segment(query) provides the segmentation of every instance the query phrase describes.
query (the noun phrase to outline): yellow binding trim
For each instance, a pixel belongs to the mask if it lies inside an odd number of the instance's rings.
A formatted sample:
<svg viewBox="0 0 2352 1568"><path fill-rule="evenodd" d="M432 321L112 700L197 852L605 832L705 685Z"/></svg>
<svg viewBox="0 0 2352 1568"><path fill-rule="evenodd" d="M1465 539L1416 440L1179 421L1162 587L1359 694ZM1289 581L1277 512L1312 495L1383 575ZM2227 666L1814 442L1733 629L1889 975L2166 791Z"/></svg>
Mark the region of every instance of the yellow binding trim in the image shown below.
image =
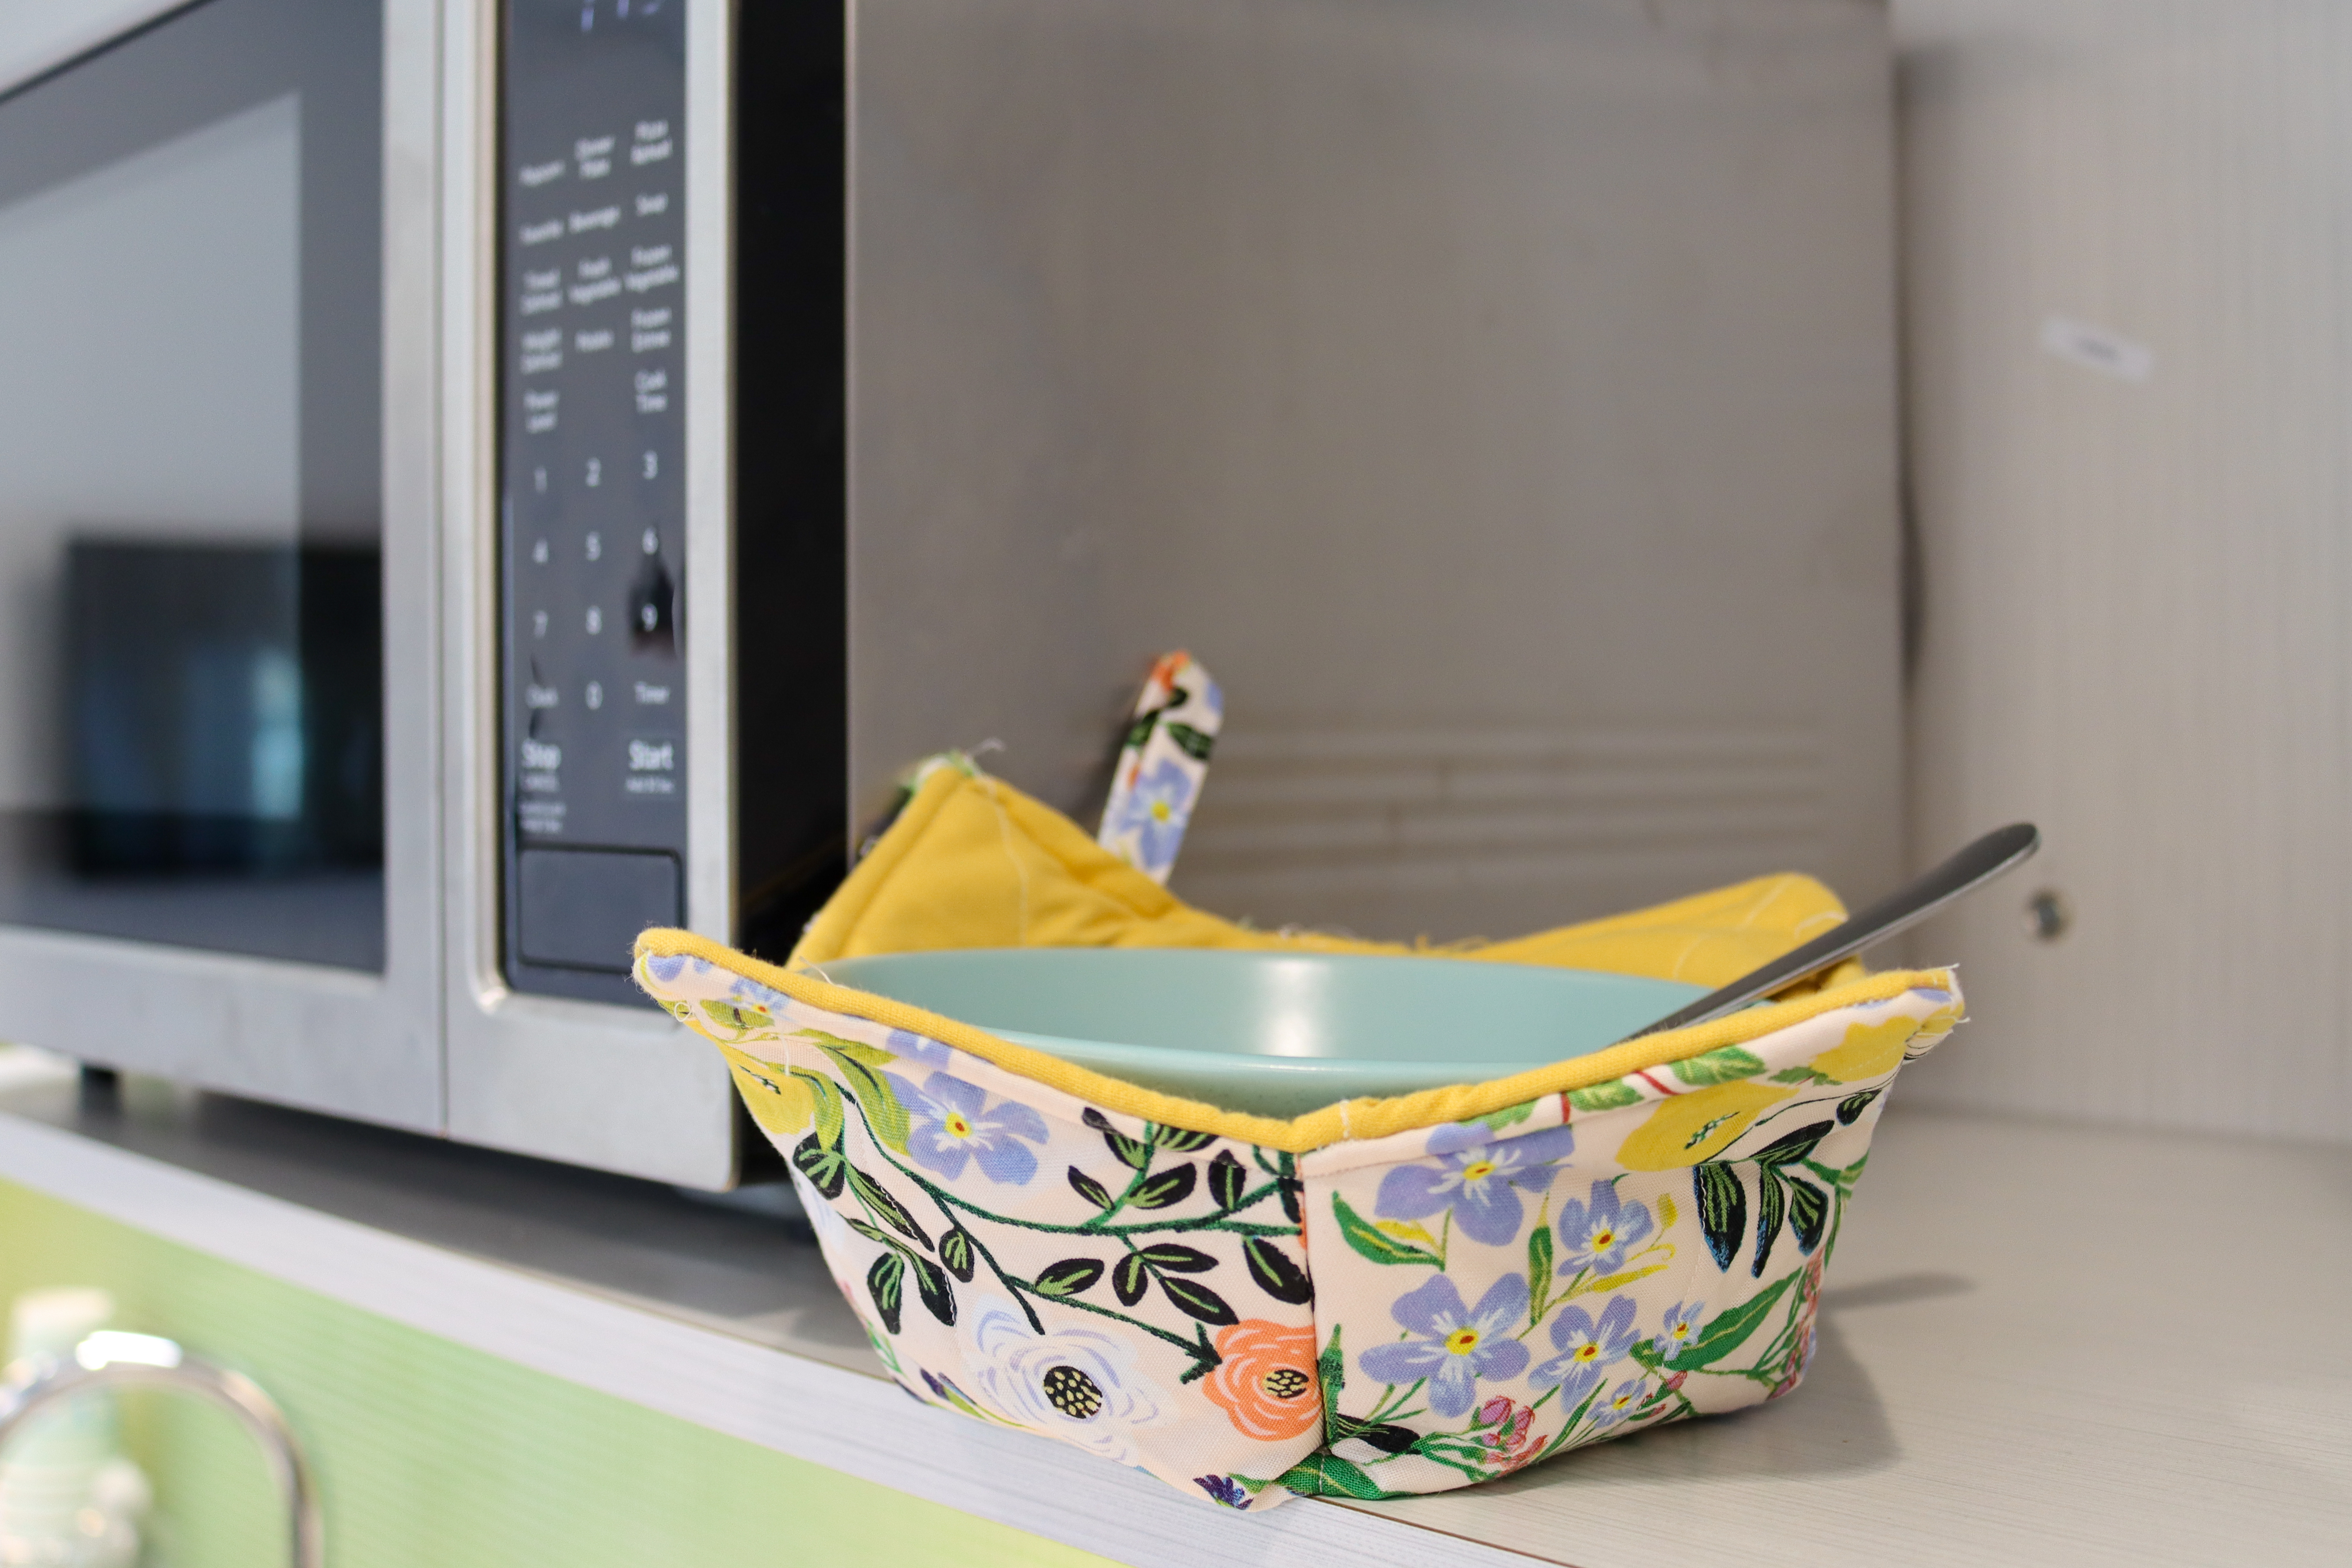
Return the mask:
<svg viewBox="0 0 2352 1568"><path fill-rule="evenodd" d="M1895 971L1878 973L1691 1027L1652 1036L1486 1083L1437 1089L1399 1098L1345 1101L1287 1121L1231 1110L1138 1087L1001 1038L972 1026L870 993L831 984L812 970L792 972L683 930L654 929L638 937L636 957L696 956L808 1005L925 1036L1100 1107L1152 1121L1251 1142L1270 1149L1301 1154L1342 1141L1369 1139L1471 1119L1547 1095L1592 1086L1643 1068L1662 1066L1728 1045L1740 1045L1838 1008L1892 998L1915 988L1953 989L1949 970Z"/></svg>

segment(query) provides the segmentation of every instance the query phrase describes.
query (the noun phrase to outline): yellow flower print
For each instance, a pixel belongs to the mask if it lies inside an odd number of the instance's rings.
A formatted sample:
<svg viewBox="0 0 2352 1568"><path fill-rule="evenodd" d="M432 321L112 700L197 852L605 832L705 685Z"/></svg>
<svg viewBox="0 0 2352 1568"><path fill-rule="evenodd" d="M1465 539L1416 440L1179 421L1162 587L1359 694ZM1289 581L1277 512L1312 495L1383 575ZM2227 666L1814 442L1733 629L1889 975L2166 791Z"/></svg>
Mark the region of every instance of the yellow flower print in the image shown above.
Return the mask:
<svg viewBox="0 0 2352 1568"><path fill-rule="evenodd" d="M1876 1024L1858 1024L1849 1026L1840 1045L1816 1058L1809 1064L1812 1070L1841 1083L1879 1077L1894 1070L1902 1062L1906 1046L1922 1031L1919 1019L1899 1015Z"/></svg>
<svg viewBox="0 0 2352 1568"><path fill-rule="evenodd" d="M758 1125L772 1138L794 1139L811 1126L815 1115L814 1094L803 1080L794 1078L783 1065L766 1062L728 1046L720 1045L744 1102Z"/></svg>
<svg viewBox="0 0 2352 1568"><path fill-rule="evenodd" d="M1714 1156L1741 1134L1765 1109L1792 1095L1794 1089L1743 1080L1712 1086L1661 1101L1640 1128L1628 1136L1619 1152L1619 1162L1630 1170L1654 1171L1687 1167Z"/></svg>

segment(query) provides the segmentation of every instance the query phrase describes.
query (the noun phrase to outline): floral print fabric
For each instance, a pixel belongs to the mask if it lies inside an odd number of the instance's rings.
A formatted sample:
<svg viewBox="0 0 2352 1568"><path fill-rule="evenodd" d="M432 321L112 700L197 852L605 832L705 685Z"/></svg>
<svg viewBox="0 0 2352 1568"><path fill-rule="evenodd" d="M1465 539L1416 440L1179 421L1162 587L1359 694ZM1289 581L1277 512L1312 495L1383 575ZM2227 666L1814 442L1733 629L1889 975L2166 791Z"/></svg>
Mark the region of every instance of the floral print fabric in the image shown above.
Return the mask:
<svg viewBox="0 0 2352 1568"><path fill-rule="evenodd" d="M1207 1503L1257 1510L1295 1494L1378 1498L1491 1480L1563 1450L1674 1420L1733 1409L1789 1392L1810 1359L1821 1276L1893 1074L1947 1034L1960 1013L1957 994L1933 985L1820 1014L1751 1041L1461 1122L1291 1154L1110 1111L923 1037L801 1002L700 957L645 955L638 977L677 1017L721 1045L753 1118L787 1157L834 1275L891 1374L917 1398L1141 1468Z"/></svg>
<svg viewBox="0 0 2352 1568"><path fill-rule="evenodd" d="M1222 723L1223 700L1219 686L1188 652L1163 655L1155 664L1141 690L1113 775L1097 838L1102 847L1165 886L1207 774L1213 743Z"/></svg>

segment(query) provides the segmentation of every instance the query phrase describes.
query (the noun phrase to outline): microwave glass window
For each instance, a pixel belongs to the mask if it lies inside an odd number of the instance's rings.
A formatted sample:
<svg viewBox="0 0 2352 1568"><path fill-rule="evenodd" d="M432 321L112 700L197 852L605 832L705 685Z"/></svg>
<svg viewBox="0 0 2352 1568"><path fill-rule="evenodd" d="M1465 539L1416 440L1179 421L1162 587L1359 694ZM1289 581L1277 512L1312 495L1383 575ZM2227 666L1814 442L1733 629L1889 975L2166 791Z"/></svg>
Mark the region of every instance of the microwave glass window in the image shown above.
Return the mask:
<svg viewBox="0 0 2352 1568"><path fill-rule="evenodd" d="M379 970L383 949L379 410L381 7L376 0L209 0L0 99L0 923Z"/></svg>

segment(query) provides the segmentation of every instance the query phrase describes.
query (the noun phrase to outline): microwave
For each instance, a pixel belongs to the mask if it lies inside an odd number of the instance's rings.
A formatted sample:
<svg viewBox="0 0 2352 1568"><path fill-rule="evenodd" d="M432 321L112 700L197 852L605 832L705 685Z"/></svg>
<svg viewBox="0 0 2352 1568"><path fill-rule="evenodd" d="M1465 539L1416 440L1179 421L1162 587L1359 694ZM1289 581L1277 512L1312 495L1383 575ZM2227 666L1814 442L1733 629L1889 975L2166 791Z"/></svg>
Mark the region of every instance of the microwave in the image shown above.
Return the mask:
<svg viewBox="0 0 2352 1568"><path fill-rule="evenodd" d="M1173 888L1223 914L1379 935L1507 935L1791 866L1869 895L1900 872L1905 553L1898 498L1891 65L1884 6L1864 0L38 0L0 26L0 1036L99 1065L570 1163L722 1189L752 1156L719 1061L631 987L628 944L643 926L677 924L781 960L918 758L950 747L1081 819L1099 807L1125 710L1155 655L1185 647L1223 681L1228 719Z"/></svg>

